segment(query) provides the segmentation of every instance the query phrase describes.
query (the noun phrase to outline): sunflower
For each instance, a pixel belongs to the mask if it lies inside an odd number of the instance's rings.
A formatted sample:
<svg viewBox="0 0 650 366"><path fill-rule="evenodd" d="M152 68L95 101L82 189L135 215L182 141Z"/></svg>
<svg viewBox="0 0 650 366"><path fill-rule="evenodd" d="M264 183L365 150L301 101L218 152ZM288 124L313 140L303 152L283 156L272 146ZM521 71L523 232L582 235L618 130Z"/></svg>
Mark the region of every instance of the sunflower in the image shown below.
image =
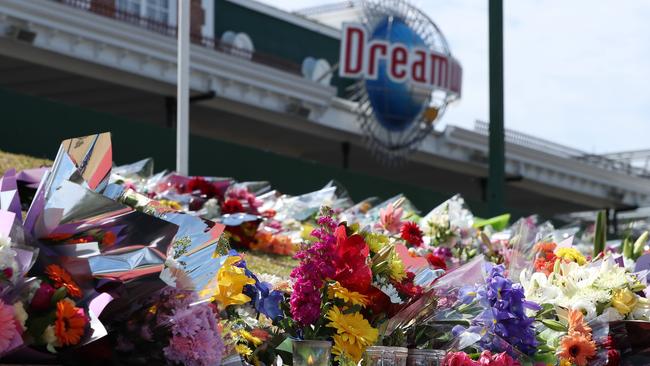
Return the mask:
<svg viewBox="0 0 650 366"><path fill-rule="evenodd" d="M56 318L55 323L55 335L62 346L75 345L79 343L85 331L85 328L87 324L87 319L82 308L76 308L73 301L69 299L64 299L57 302Z"/></svg>
<svg viewBox="0 0 650 366"><path fill-rule="evenodd" d="M81 298L82 293L79 287L68 272L63 268L56 264L50 264L45 268L45 273L50 279L52 281L55 288L65 287L67 291L67 294L74 298Z"/></svg>
<svg viewBox="0 0 650 366"><path fill-rule="evenodd" d="M341 286L339 282L333 282L328 288L328 296L331 298L337 298L342 300L347 303L354 305L359 305L363 307L368 304L368 300L367 296L357 292L351 291L342 286Z"/></svg>
<svg viewBox="0 0 650 366"><path fill-rule="evenodd" d="M366 346L374 344L378 336L378 330L372 327L368 321L358 312L350 314L344 314L336 305L326 313L326 318L331 321L327 326L336 329L337 336L340 336L340 341L349 343L353 345Z"/></svg>
<svg viewBox="0 0 650 366"><path fill-rule="evenodd" d="M588 360L596 355L596 345L589 337L577 332L573 332L564 337L563 337L560 343L560 351L558 355L561 359L566 359L579 366L585 366L588 364Z"/></svg>

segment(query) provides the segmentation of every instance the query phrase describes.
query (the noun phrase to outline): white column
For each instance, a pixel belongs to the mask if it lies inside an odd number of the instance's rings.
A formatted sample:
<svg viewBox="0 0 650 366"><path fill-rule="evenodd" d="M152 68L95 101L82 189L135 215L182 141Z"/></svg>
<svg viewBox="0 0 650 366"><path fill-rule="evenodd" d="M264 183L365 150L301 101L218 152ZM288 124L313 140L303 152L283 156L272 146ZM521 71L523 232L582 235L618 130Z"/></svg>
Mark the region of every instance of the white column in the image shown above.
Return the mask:
<svg viewBox="0 0 650 366"><path fill-rule="evenodd" d="M178 25L177 83L177 141L176 170L179 174L188 175L189 161L189 65L190 59L189 55L190 35L190 0L178 0Z"/></svg>

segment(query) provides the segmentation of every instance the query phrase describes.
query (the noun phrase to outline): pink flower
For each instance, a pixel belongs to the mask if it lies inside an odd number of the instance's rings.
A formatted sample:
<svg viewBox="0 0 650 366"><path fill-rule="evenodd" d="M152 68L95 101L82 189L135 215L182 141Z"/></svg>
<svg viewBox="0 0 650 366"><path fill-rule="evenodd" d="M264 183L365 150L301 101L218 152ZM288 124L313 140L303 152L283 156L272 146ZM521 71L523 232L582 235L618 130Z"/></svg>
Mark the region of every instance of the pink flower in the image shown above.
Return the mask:
<svg viewBox="0 0 650 366"><path fill-rule="evenodd" d="M451 352L446 355L443 361L443 366L476 366L483 365L471 359L466 353L462 352Z"/></svg>
<svg viewBox="0 0 650 366"><path fill-rule="evenodd" d="M398 233L400 230L402 224L401 219L403 211L402 207L398 208L394 208L393 204L389 204L385 209L380 209L380 221L377 227L382 228L391 233Z"/></svg>
<svg viewBox="0 0 650 366"><path fill-rule="evenodd" d="M5 304L1 299L0 301L0 355L12 348L12 344L15 344L15 337L19 337L20 335L16 327L17 323L16 319L14 317L14 310L13 306Z"/></svg>
<svg viewBox="0 0 650 366"><path fill-rule="evenodd" d="M486 350L481 353L478 364L481 366L520 366L519 362L515 360L505 352L497 354L492 354L490 351Z"/></svg>
<svg viewBox="0 0 650 366"><path fill-rule="evenodd" d="M35 293L32 299L30 306L32 310L37 311L44 311L52 307L51 300L55 290L52 286L46 283L41 283L40 287Z"/></svg>

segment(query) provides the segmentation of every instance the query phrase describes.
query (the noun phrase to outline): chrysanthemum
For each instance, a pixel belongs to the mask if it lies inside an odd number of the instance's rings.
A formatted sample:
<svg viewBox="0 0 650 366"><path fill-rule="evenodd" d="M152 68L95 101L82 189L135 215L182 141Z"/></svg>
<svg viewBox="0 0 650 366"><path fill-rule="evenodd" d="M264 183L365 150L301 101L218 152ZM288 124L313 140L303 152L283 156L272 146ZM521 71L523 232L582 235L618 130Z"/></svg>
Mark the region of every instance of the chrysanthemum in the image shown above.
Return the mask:
<svg viewBox="0 0 650 366"><path fill-rule="evenodd" d="M377 340L378 334L378 330L372 327L368 321L359 313L357 312L350 314L345 314L337 307L335 306L326 313L326 318L331 321L327 326L336 329L336 334L341 336L341 341L347 342L351 344L356 344L366 346L373 344Z"/></svg>
<svg viewBox="0 0 650 366"><path fill-rule="evenodd" d="M75 307L75 303L68 299L63 299L58 302L57 305L55 325L55 333L57 338L61 345L65 346L70 345L75 345L79 343L84 333L87 322L83 309Z"/></svg>
<svg viewBox="0 0 650 366"><path fill-rule="evenodd" d="M577 332L573 332L562 338L560 345L558 356L563 359L567 359L578 366L586 366L589 359L596 355L596 345L591 339Z"/></svg>
<svg viewBox="0 0 650 366"><path fill-rule="evenodd" d="M419 227L415 222L410 221L403 223L400 229L401 237L410 244L418 247L423 244L423 233Z"/></svg>
<svg viewBox="0 0 650 366"><path fill-rule="evenodd" d="M68 295L74 298L81 298L82 293L79 287L68 272L63 268L56 264L50 264L45 268L45 273L50 279L52 281L55 288L65 287L67 291Z"/></svg>
<svg viewBox="0 0 650 366"><path fill-rule="evenodd" d="M354 305L359 305L363 307L368 304L368 298L364 295L355 291L351 291L342 286L338 282L334 282L329 286L328 291L328 296L331 298L337 298L342 300L347 303Z"/></svg>

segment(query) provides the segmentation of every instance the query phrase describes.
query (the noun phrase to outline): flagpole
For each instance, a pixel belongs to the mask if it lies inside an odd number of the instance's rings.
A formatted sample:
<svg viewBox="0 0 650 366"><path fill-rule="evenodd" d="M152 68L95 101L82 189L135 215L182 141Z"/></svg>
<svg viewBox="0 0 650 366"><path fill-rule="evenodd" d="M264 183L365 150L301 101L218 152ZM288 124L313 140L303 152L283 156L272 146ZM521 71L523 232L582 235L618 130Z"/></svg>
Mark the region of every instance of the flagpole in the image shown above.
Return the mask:
<svg viewBox="0 0 650 366"><path fill-rule="evenodd" d="M177 139L176 170L180 175L188 175L189 165L189 64L190 60L189 56L190 32L190 0L178 0L178 29L177 34L178 38L177 43L177 98Z"/></svg>

